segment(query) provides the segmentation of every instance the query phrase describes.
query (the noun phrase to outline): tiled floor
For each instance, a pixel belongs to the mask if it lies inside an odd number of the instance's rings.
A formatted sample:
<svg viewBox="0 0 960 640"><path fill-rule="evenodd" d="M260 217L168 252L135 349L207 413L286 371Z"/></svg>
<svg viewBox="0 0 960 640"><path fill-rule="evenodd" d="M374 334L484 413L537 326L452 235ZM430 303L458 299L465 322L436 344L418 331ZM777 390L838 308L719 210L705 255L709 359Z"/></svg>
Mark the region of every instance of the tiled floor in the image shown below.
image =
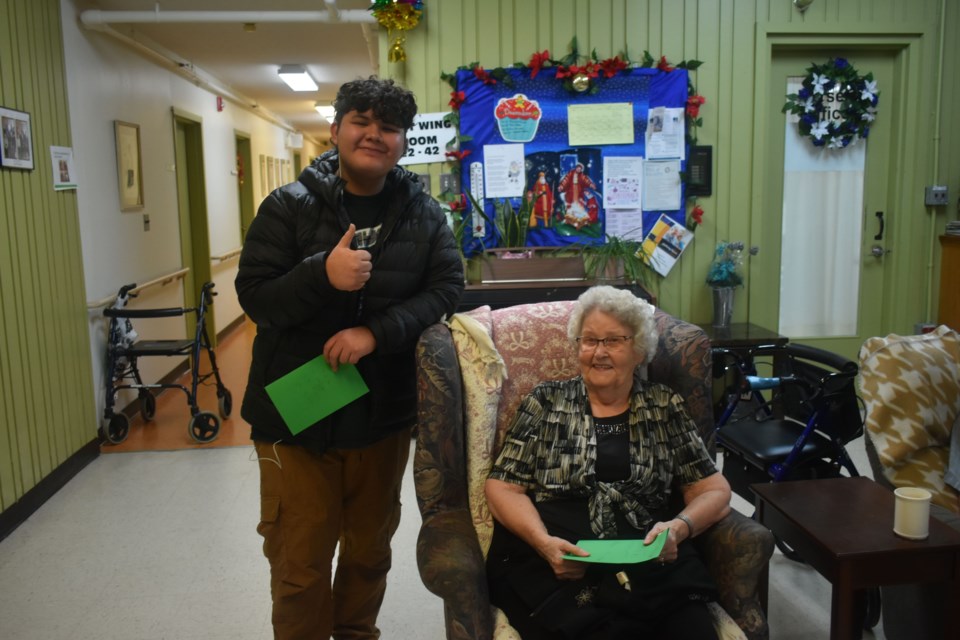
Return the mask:
<svg viewBox="0 0 960 640"><path fill-rule="evenodd" d="M271 637L268 570L255 529L258 518L258 473L246 426L238 419L246 368L241 366L239 382L227 382L234 394L233 437L222 434L212 446L190 444L183 421L187 411L182 396L158 403L157 420L151 425L132 424L129 440L96 459L0 544L0 637L4 640L264 640ZM409 470L402 487L404 508L400 528L394 540L394 564L379 622L386 640L443 640L443 604L423 587L415 563L415 545L420 521ZM829 636L830 585L809 567L786 560L777 551L770 566L770 618L772 640L810 640ZM861 472L869 473L861 442L852 443L850 451ZM224 341L217 354L230 343L249 350L249 325L232 342ZM227 375L237 375L237 365L224 355L220 364ZM749 514L751 507L737 497L733 506ZM878 629L863 638L884 638ZM141 451L153 447L167 451Z"/></svg>

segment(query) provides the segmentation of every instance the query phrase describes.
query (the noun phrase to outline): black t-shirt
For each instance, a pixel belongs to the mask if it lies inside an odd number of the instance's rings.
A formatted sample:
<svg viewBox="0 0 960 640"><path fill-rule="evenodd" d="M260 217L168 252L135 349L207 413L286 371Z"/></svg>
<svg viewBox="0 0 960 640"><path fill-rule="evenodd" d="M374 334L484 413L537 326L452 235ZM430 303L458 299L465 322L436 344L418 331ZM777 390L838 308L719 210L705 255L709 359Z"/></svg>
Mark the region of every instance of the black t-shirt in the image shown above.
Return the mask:
<svg viewBox="0 0 960 640"><path fill-rule="evenodd" d="M388 199L387 189L383 189L380 193L368 196L353 194L345 190L343 195L344 205L351 221L356 227L355 239L357 248L369 249L377 243L382 218Z"/></svg>

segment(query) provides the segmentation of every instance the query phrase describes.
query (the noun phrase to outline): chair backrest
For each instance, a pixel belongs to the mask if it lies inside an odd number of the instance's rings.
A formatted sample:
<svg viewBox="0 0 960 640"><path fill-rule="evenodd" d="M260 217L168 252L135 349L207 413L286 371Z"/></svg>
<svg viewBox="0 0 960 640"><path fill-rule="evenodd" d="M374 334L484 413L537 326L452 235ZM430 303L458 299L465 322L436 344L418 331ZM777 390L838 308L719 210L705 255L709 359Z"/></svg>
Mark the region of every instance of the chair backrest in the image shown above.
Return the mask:
<svg viewBox="0 0 960 640"><path fill-rule="evenodd" d="M491 311L485 307L468 313L489 329L490 336L506 368L506 378L502 383L496 421L495 455L523 397L542 381L566 379L577 375L579 371L575 350L567 336L567 326L570 315L576 303L572 301L556 301L512 306ZM647 365L647 379L666 384L684 396L708 448L713 452L713 418L710 404L711 390L711 355L709 341L700 328L657 309L655 319L660 334L657 351Z"/></svg>
<svg viewBox="0 0 960 640"><path fill-rule="evenodd" d="M933 332L921 335L890 335L866 339L860 350L859 386L865 405L865 427L884 477L894 486L921 486L933 491L935 503L952 510L956 510L956 492L944 484L943 480L952 429L960 428L960 335L946 326L940 326Z"/></svg>
<svg viewBox="0 0 960 640"><path fill-rule="evenodd" d="M829 351L798 343L788 343L774 360L777 375L791 375L801 380L802 384L785 386L782 397L784 415L805 423L815 411L817 415L816 428L823 433L846 443L863 435L863 422L855 383L858 370L857 363Z"/></svg>

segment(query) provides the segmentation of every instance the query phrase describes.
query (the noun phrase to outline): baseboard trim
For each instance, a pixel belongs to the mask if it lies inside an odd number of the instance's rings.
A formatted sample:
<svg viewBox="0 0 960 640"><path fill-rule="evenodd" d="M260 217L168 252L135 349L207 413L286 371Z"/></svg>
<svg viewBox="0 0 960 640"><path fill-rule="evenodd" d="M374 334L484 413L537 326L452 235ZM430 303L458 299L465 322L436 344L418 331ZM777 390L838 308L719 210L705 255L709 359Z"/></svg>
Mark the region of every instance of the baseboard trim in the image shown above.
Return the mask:
<svg viewBox="0 0 960 640"><path fill-rule="evenodd" d="M16 502L0 514L0 541L2 541L84 468L100 455L100 440L97 438L89 442L72 455L29 490Z"/></svg>

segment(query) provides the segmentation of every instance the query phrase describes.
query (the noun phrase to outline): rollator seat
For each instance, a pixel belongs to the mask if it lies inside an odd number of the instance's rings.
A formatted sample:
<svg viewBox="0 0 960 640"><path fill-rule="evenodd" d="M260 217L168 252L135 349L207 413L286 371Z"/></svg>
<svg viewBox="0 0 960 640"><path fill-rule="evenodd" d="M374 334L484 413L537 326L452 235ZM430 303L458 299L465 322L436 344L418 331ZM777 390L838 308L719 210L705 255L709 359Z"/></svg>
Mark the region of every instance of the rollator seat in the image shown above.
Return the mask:
<svg viewBox="0 0 960 640"><path fill-rule="evenodd" d="M124 349L124 353L130 356L136 356L185 355L189 354L194 344L194 340L147 340L136 342L128 348Z"/></svg>
<svg viewBox="0 0 960 640"><path fill-rule="evenodd" d="M763 423L749 422L735 422L723 427L722 447L734 454L759 463L764 467L771 463L785 460L803 433L804 425L788 420L771 420ZM829 439L818 432L814 431L804 444L799 454L798 462L830 455L835 445Z"/></svg>

